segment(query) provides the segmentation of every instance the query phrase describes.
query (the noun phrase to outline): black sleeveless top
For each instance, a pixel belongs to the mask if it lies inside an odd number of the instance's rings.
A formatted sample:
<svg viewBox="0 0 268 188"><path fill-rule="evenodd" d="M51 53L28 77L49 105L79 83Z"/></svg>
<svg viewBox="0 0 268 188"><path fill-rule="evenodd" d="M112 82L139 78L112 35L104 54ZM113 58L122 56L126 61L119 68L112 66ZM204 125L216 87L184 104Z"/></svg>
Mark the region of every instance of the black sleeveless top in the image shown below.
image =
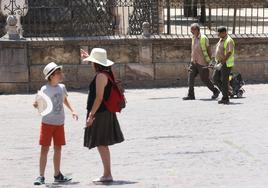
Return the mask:
<svg viewBox="0 0 268 188"><path fill-rule="evenodd" d="M90 112L92 108L94 101L96 97L96 80L97 74L92 81L89 86L89 92L87 102L87 108L88 112ZM106 87L105 85L103 100L107 100L109 97L111 91L112 83L108 78L108 81ZM96 113L101 112L107 111L107 108L106 108L104 103L102 102L98 109Z"/></svg>

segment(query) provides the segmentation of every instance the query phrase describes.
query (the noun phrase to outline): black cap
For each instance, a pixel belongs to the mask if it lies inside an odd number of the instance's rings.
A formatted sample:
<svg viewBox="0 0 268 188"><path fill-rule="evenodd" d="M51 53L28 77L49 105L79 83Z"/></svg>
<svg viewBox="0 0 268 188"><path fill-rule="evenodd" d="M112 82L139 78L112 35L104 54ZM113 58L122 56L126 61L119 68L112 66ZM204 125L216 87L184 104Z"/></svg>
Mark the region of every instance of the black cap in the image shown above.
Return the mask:
<svg viewBox="0 0 268 188"><path fill-rule="evenodd" d="M225 26L222 26L218 27L217 31L220 33L223 32L227 32L227 30Z"/></svg>

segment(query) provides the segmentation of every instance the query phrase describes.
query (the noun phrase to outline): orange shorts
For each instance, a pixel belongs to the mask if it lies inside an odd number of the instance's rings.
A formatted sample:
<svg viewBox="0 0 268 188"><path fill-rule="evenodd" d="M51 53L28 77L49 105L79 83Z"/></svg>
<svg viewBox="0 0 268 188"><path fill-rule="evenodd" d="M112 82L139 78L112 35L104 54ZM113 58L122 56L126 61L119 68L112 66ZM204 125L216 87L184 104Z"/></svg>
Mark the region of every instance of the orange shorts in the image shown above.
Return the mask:
<svg viewBox="0 0 268 188"><path fill-rule="evenodd" d="M40 137L39 144L43 146L50 146L52 138L53 138L53 141L54 145L59 146L64 145L66 144L65 140L64 125L51 125L43 123L41 125Z"/></svg>

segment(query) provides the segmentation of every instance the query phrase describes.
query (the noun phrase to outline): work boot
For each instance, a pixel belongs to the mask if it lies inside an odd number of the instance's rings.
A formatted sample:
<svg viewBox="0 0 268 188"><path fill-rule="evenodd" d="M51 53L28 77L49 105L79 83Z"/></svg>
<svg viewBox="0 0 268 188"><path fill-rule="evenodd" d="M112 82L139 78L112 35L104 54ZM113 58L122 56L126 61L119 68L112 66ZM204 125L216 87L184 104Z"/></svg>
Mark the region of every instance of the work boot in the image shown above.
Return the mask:
<svg viewBox="0 0 268 188"><path fill-rule="evenodd" d="M220 93L221 92L217 89L213 92L213 96L212 94L211 99L215 99L218 98L218 97Z"/></svg>
<svg viewBox="0 0 268 188"><path fill-rule="evenodd" d="M195 96L191 96L187 95L189 96L183 97L183 100L195 100Z"/></svg>
<svg viewBox="0 0 268 188"><path fill-rule="evenodd" d="M218 101L218 104L229 104L229 99L220 99L222 100Z"/></svg>

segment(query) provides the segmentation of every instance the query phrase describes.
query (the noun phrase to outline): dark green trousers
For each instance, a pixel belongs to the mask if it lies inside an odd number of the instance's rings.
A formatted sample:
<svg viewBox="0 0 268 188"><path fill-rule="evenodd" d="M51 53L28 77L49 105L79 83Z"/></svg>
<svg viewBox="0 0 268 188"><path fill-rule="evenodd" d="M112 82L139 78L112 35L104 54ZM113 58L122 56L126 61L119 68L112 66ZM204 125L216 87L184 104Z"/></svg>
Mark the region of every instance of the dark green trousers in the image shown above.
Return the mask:
<svg viewBox="0 0 268 188"><path fill-rule="evenodd" d="M232 68L231 67L227 67L226 64L223 64L222 68L219 70L214 69L212 77L213 77L213 80L214 84L218 86L218 87L221 91L223 96L222 99L225 100L229 100L229 94L228 96L229 88L229 76Z"/></svg>
<svg viewBox="0 0 268 188"><path fill-rule="evenodd" d="M195 63L191 63L189 68L188 79L189 90L188 91L188 96L194 96L194 85L196 76L199 74L201 80L213 93L218 91L218 90L213 84L209 77L209 70L208 68L204 68L205 66Z"/></svg>

